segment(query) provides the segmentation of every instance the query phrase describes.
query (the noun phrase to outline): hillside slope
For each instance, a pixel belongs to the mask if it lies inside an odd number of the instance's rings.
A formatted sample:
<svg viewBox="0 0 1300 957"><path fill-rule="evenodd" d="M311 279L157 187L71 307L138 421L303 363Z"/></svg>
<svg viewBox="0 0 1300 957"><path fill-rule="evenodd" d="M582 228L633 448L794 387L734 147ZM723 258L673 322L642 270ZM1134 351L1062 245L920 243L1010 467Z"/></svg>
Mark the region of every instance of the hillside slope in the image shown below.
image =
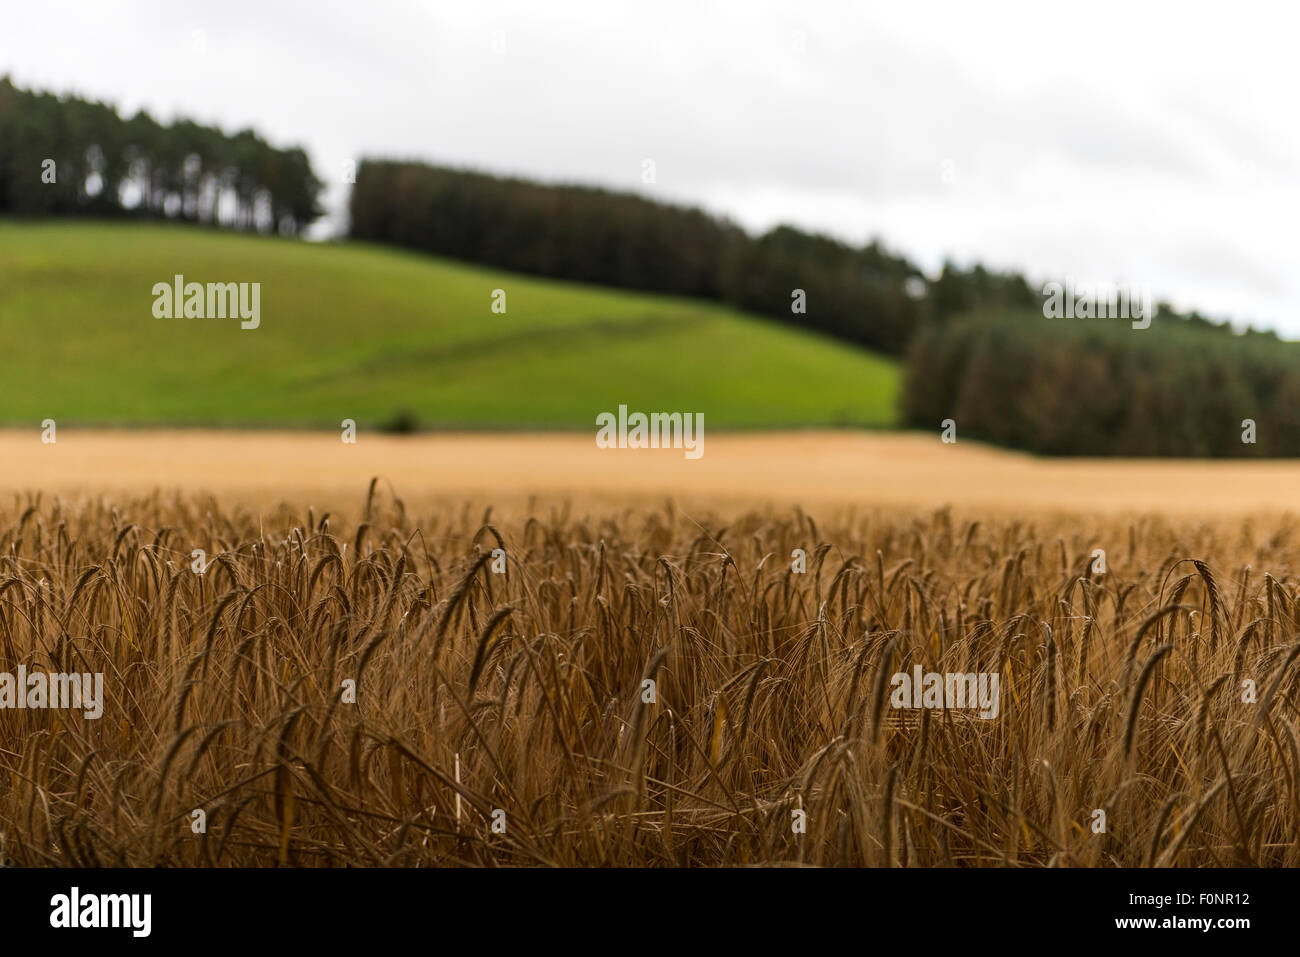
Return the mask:
<svg viewBox="0 0 1300 957"><path fill-rule="evenodd" d="M333 427L350 417L365 429L411 415L421 428L593 428L596 414L626 403L631 409L703 412L711 428L847 425L881 427L894 423L899 371L885 358L712 304L520 277L414 254L357 244L315 244L221 233L201 229L125 223L36 223L0 220L0 424L34 426L45 418L76 425L199 425ZM181 273L188 282L260 282L259 328L242 330L237 319L155 318L153 287ZM506 314L491 312L495 289L506 291Z"/></svg>

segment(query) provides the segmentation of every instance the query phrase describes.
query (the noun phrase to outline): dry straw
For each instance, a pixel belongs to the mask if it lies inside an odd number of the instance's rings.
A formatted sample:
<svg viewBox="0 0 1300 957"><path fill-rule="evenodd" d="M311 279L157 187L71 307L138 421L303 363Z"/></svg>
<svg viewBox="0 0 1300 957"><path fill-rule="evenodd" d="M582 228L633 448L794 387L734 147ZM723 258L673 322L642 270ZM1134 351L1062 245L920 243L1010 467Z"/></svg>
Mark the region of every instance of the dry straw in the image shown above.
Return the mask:
<svg viewBox="0 0 1300 957"><path fill-rule="evenodd" d="M104 671L106 702L100 721L70 711L14 710L0 714L0 829L6 862L27 865L719 865L1048 866L1299 864L1300 803L1294 527L1178 527L1158 522L957 522L947 513L830 518L819 525L801 513L754 513L724 524L666 509L584 518L537 513L504 523L451 506L416 519L372 486L355 519L285 509L262 515L210 501L150 497L114 505L21 502L0 514L0 670ZM1003 678L999 717L890 708L889 677L919 664L939 672L997 672ZM213 557L204 575L190 569L193 548ZM1106 574L1088 570L1094 548L1107 549ZM805 575L787 564L795 547L810 555ZM506 549L508 574L493 573L491 549ZM490 831L494 808L507 811L506 833ZM1092 832L1093 810L1106 810L1106 833ZM806 833L791 827L792 810L806 811ZM206 812L206 830L195 833L193 810Z"/></svg>

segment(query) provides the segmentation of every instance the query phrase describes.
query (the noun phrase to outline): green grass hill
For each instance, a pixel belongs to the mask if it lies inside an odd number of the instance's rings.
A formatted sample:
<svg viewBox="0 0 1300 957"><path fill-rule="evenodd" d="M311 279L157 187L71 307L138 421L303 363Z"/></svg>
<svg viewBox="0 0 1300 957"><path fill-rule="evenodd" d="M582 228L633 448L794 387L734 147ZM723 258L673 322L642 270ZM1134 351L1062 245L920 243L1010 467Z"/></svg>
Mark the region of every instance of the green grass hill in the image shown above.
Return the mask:
<svg viewBox="0 0 1300 957"><path fill-rule="evenodd" d="M711 303L611 290L508 274L386 248L350 243L322 244L230 234L190 227L103 222L0 222L0 424L36 426L45 417L76 425L128 425L336 427L346 417L369 429L408 416L422 428L594 428L595 415L626 403L632 410L703 412L709 428L836 426L887 427L895 423L899 372L894 362L866 351ZM238 319L155 318L153 286L180 273L188 283L260 282L260 327L241 330ZM491 311L495 289L506 291L506 314Z"/></svg>

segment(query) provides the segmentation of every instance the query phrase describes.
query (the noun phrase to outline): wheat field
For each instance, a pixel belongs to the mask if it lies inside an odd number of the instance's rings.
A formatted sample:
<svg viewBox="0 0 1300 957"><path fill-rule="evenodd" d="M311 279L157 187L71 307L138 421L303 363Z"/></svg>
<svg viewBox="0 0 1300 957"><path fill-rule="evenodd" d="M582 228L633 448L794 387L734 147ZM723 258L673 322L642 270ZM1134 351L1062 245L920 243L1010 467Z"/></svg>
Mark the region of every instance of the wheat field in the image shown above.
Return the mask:
<svg viewBox="0 0 1300 957"><path fill-rule="evenodd" d="M451 503L412 513L391 490L372 482L351 516L289 507L260 511L188 493L74 501L19 495L0 507L0 671L104 673L103 717L56 709L0 711L0 854L5 864L44 866L746 866L1296 866L1300 809L1300 748L1297 741L1297 525L1288 519L1204 522L1043 515L1030 521L919 510L756 511L713 519L664 507L591 512L553 507L496 520L490 512ZM920 665L929 671L998 673L1001 708L992 720L964 710L894 708L891 677Z"/></svg>

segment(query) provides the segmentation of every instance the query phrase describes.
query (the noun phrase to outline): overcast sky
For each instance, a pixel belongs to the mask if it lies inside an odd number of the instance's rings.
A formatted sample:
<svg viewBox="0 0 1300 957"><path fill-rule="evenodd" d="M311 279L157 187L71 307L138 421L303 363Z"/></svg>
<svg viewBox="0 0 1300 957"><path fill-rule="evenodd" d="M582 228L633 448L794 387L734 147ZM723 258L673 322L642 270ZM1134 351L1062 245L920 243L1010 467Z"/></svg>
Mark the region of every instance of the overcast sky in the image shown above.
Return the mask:
<svg viewBox="0 0 1300 957"><path fill-rule="evenodd" d="M945 258L1024 270L1033 278L1147 283L1160 298L1300 336L1300 278L1295 231L1300 204L1300 127L1294 102L1300 81L1292 25L1276 19L1277 4L1194 9L1185 5L1093 2L1071 8L989 2L631 2L374 0L341 2L89 0L59 6L0 0L0 69L21 84L106 99L128 112L144 106L164 120L181 114L231 129L251 125L276 145L303 144L330 187L326 200L335 214L345 207L344 163L363 155L408 157L552 180L595 183L703 205L757 231L783 220L859 243L877 237L933 273ZM656 183L641 182L645 159L655 161Z"/></svg>

